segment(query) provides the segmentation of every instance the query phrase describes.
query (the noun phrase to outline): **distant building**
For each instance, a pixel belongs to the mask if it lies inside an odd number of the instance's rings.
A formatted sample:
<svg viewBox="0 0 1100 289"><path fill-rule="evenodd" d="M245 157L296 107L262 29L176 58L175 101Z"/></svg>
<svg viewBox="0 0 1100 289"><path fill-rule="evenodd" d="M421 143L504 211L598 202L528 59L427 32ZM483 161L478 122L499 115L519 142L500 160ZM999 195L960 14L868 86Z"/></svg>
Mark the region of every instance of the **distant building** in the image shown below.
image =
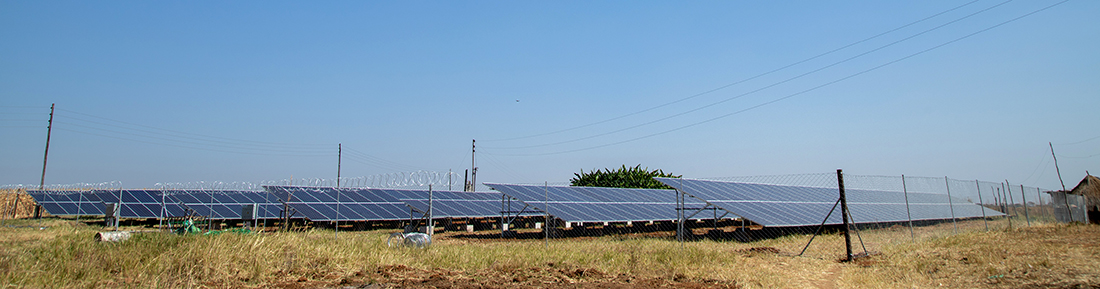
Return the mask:
<svg viewBox="0 0 1100 289"><path fill-rule="evenodd" d="M1075 188L1070 191L1070 194L1084 196L1087 201L1088 216L1090 223L1096 224L1100 222L1100 178L1091 175L1086 172L1086 176Z"/></svg>

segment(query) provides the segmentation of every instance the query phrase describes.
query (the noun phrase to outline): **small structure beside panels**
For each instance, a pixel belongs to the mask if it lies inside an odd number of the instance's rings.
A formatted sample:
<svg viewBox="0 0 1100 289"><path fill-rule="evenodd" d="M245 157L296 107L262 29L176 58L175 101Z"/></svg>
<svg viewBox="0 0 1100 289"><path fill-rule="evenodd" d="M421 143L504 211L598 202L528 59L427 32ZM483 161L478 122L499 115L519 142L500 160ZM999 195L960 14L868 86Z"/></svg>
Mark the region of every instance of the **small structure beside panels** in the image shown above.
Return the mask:
<svg viewBox="0 0 1100 289"><path fill-rule="evenodd" d="M839 207L830 216L829 212L838 200L838 189L832 188L774 185L706 180L669 178L654 178L675 188L689 196L753 222L768 227L794 227L827 224L842 224L842 218ZM853 223L878 223L901 222L908 220L905 192L846 189L847 202ZM1004 216L999 212L961 199L939 194L908 192L908 203L913 220L948 220L954 218L966 218ZM829 219L823 220L827 214Z"/></svg>
<svg viewBox="0 0 1100 289"><path fill-rule="evenodd" d="M518 185L512 184L486 183L487 186L521 202L525 206L540 211L545 210L551 215L568 223L604 222L672 221L677 219L677 211L676 194L675 190L563 186ZM702 206L703 202L692 202L688 206Z"/></svg>

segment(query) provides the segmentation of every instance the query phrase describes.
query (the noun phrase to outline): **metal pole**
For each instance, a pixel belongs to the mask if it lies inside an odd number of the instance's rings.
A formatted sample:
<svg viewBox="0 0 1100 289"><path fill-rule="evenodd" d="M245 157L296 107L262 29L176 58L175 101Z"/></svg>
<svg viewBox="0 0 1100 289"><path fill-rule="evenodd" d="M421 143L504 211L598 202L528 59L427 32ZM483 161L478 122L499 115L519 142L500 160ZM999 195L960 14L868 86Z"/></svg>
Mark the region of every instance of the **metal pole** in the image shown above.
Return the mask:
<svg viewBox="0 0 1100 289"><path fill-rule="evenodd" d="M798 256L801 256L807 250L809 246L823 228L828 219L836 208L840 203L839 197L832 207L815 232L811 237L807 244ZM742 224L744 221L742 218Z"/></svg>
<svg viewBox="0 0 1100 289"><path fill-rule="evenodd" d="M334 240L338 240L338 234L340 214L339 215L340 203L340 190L338 186L335 190L336 196L336 209L335 211L336 213L334 225ZM338 172L337 184L339 187L339 174Z"/></svg>
<svg viewBox="0 0 1100 289"><path fill-rule="evenodd" d="M1040 210L1040 214L1043 215L1043 213L1041 212L1046 211L1046 210L1042 208L1042 206L1041 189L1037 187L1036 186L1036 190L1038 199L1037 205L1038 204Z"/></svg>
<svg viewBox="0 0 1100 289"><path fill-rule="evenodd" d="M912 222L910 206L908 199L907 188L904 175L902 175L903 193L905 197L905 198L907 213L908 222L911 233L911 239L915 240L915 235L913 227L913 222Z"/></svg>
<svg viewBox="0 0 1100 289"><path fill-rule="evenodd" d="M949 202L949 206L952 218L952 220L954 227L954 233L957 234L957 220L956 220L953 208L953 201L950 192L950 188L949 181L948 177L945 176L945 185Z"/></svg>
<svg viewBox="0 0 1100 289"><path fill-rule="evenodd" d="M1015 206L1015 203L1012 195L1011 194L1011 187L1010 183L1006 180L1005 179L1006 191L1009 201L1009 205L1012 210L1014 215L1018 216L1018 210Z"/></svg>
<svg viewBox="0 0 1100 289"><path fill-rule="evenodd" d="M342 157L342 144L338 142L338 167L336 183L336 187L339 188L340 186L341 169Z"/></svg>
<svg viewBox="0 0 1100 289"><path fill-rule="evenodd" d="M119 201L114 213L114 227L115 231L118 231L119 223L121 215L121 213L123 205L123 187L120 182L119 195Z"/></svg>
<svg viewBox="0 0 1100 289"><path fill-rule="evenodd" d="M842 169L837 169L837 174L839 193L840 200L841 204L842 214L842 219L844 227L844 234L846 253L846 261L851 261L853 258L850 235L850 228L848 214L848 207L846 201L843 179Z"/></svg>
<svg viewBox="0 0 1100 289"><path fill-rule="evenodd" d="M684 198L682 180L679 181L680 185L676 191L677 193L677 239L681 244L681 248L683 248L683 244L684 238L683 239L684 229L684 202L683 204Z"/></svg>
<svg viewBox="0 0 1100 289"><path fill-rule="evenodd" d="M1026 220L1029 227L1031 226L1029 211L1028 212L1026 197L1024 191L1024 187L1021 183L1020 187L1021 189L1021 195L1024 209L1025 213L1025 220Z"/></svg>
<svg viewBox="0 0 1100 289"><path fill-rule="evenodd" d="M434 213L433 206L434 200L433 185L429 183L429 197L428 218L428 222L427 226L428 231L428 235L434 235Z"/></svg>
<svg viewBox="0 0 1100 289"><path fill-rule="evenodd" d="M550 217L548 201L548 182L544 180L544 194L545 200L544 207L545 211L544 222L544 239L545 247L548 248L549 228L550 221Z"/></svg>
<svg viewBox="0 0 1100 289"><path fill-rule="evenodd" d="M977 190L979 199L979 204L980 204L983 217L983 221L985 225L985 227L987 231L989 230L988 225L988 221L987 217L985 213L984 201L982 201L982 199L980 189L980 182L977 180L975 180Z"/></svg>

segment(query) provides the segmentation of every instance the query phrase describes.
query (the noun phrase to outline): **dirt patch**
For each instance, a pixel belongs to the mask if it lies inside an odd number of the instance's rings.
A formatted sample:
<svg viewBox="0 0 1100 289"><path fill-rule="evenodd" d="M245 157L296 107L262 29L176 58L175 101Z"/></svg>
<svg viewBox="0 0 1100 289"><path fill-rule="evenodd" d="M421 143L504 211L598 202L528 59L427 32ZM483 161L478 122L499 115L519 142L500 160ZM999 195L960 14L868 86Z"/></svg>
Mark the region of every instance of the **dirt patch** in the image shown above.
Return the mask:
<svg viewBox="0 0 1100 289"><path fill-rule="evenodd" d="M640 278L624 274L609 274L593 268L576 268L572 269L547 267L514 268L490 269L471 272L460 272L443 269L427 270L416 269L401 265L380 266L371 272L361 271L333 282L302 281L273 284L272 288L458 288L669 288L741 288L735 283L719 280L692 278L679 274L670 277Z"/></svg>

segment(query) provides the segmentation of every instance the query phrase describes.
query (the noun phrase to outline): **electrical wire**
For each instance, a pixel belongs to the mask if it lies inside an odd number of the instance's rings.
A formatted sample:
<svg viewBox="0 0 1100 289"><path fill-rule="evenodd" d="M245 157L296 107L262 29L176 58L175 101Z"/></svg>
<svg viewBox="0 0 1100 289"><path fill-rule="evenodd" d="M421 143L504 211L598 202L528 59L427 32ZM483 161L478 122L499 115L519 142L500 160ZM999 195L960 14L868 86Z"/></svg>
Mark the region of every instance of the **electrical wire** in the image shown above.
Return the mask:
<svg viewBox="0 0 1100 289"><path fill-rule="evenodd" d="M1090 138L1080 141L1069 143L1061 143L1058 145L1074 145L1090 141L1097 139L1100 139L1100 136L1096 136L1091 138Z"/></svg>
<svg viewBox="0 0 1100 289"><path fill-rule="evenodd" d="M1100 156L1100 154L1092 154L1094 155L1087 156L1083 156L1079 157L1075 156L1063 156L1064 158L1075 159L1086 159L1098 156Z"/></svg>
<svg viewBox="0 0 1100 289"><path fill-rule="evenodd" d="M208 143L193 141L186 139L178 139L138 134L120 131L106 129L83 125L75 123L63 122L55 121L55 126L58 124L77 127L104 132L126 135L137 137L144 138L190 144L202 146L221 147L219 148L240 150L261 151L288 153L322 153L330 150L310 149L287 149L267 148L251 146L235 145L228 145L213 143Z"/></svg>
<svg viewBox="0 0 1100 289"><path fill-rule="evenodd" d="M278 154L272 153L260 153L244 151L239 151L223 150L199 147L185 146L175 144L147 141L121 137L87 132L55 127L55 130L65 131L83 134L103 137L129 141L149 144L169 146L181 148L230 153L254 155L279 156L334 156L334 153L322 154L296 154L282 153Z"/></svg>
<svg viewBox="0 0 1100 289"><path fill-rule="evenodd" d="M1070 0L1064 0L1054 4L1035 10L1025 14L999 23L971 33L891 61L858 72L823 84L747 108L701 121L659 132L616 142L576 149L545 153L529 154L496 154L496 155L519 156L536 156L561 154L582 151L611 146L635 141L669 133L707 123L745 112L790 98L850 79L855 77L911 58L990 30L1049 9L1067 2Z"/></svg>
<svg viewBox="0 0 1100 289"><path fill-rule="evenodd" d="M331 144L294 144L253 141L205 135L185 132L160 128L111 119L61 108L57 108L57 110L72 113L78 115L114 122L127 125L149 129L154 131L142 130L147 132L168 135L172 135L176 137L180 137L189 136L196 139L202 139L208 141L235 142L240 143L246 143L252 145L281 146L306 147L321 147L328 148ZM63 114L55 114L55 117L66 117L83 121L133 130L140 130L136 129L94 121L72 116L67 116ZM163 132L155 132L157 131L165 131Z"/></svg>
<svg viewBox="0 0 1100 289"><path fill-rule="evenodd" d="M347 155L361 162L364 162L376 166L398 171L419 171L424 169L418 167L388 160L375 156L366 153L347 146L343 146L347 152Z"/></svg>
<svg viewBox="0 0 1100 289"><path fill-rule="evenodd" d="M928 20L949 12L953 11L977 2L981 0L974 0L909 23L886 31L840 47L774 69L712 89L673 101L630 113L607 119L591 123L559 130L550 132L519 137L499 139L495 139L485 140L490 142L497 141L504 141L524 139L555 134L592 126L609 122L651 111L674 104L689 100L700 96L708 94L778 72L797 65L814 60L819 58L874 39L882 36Z"/></svg>
<svg viewBox="0 0 1100 289"><path fill-rule="evenodd" d="M609 135L645 126L689 114L724 103L766 90L836 66L881 50L939 29L993 9L1013 1L1014 0L1008 0L931 28L924 30L920 32L844 59L792 77L770 84L760 88L736 95L732 97L708 104L689 110L661 118L635 125L603 133L557 142L526 146L506 147L486 147L492 149L525 149L565 144Z"/></svg>

